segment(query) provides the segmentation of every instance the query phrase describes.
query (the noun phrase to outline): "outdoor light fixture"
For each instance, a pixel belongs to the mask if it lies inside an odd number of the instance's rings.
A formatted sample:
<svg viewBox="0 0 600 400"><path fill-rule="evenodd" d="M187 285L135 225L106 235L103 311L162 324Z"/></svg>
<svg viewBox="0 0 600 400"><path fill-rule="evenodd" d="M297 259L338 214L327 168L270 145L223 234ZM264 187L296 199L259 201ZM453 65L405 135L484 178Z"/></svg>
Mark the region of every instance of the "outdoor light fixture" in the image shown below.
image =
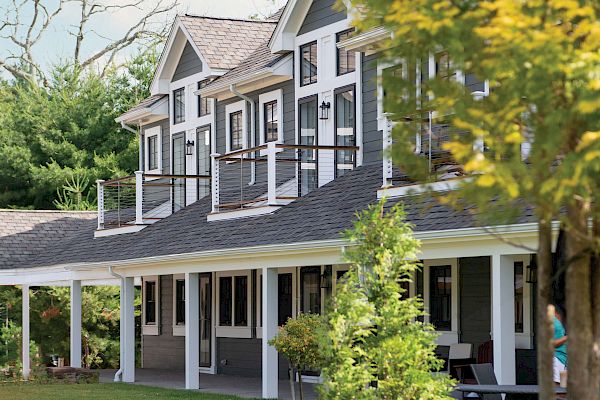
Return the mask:
<svg viewBox="0 0 600 400"><path fill-rule="evenodd" d="M323 120L327 120L329 117L329 110L331 106L330 102L327 102L323 101L320 106L320 119Z"/></svg>
<svg viewBox="0 0 600 400"><path fill-rule="evenodd" d="M321 283L320 287L323 289L328 289L332 288L332 267L330 266L325 266L323 273L321 275Z"/></svg>
<svg viewBox="0 0 600 400"><path fill-rule="evenodd" d="M186 144L186 155L189 156L193 155L194 144L195 144L193 140L188 140Z"/></svg>
<svg viewBox="0 0 600 400"><path fill-rule="evenodd" d="M526 282L529 283L536 283L537 281L537 261L535 256L531 256L530 263L527 267L527 271Z"/></svg>

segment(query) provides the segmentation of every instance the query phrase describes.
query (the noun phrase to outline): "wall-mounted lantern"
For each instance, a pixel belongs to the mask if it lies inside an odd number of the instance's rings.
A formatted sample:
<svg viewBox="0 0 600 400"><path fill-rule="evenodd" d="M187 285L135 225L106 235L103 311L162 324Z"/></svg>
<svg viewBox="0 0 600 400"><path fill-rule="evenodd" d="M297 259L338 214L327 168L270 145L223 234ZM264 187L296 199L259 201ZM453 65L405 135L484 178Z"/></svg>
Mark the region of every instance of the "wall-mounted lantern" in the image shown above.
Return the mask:
<svg viewBox="0 0 600 400"><path fill-rule="evenodd" d="M531 256L530 262L527 268L526 282L529 283L537 283L537 260L535 256Z"/></svg>
<svg viewBox="0 0 600 400"><path fill-rule="evenodd" d="M331 106L330 102L327 102L323 101L320 106L320 117L318 117L322 120L327 120L329 117L329 111L331 107Z"/></svg>
<svg viewBox="0 0 600 400"><path fill-rule="evenodd" d="M323 273L321 275L321 285L320 285L322 289L331 289L332 287L332 267L330 266L325 266Z"/></svg>
<svg viewBox="0 0 600 400"><path fill-rule="evenodd" d="M186 143L186 155L188 156L192 156L194 153L194 146L195 144L193 140L188 140Z"/></svg>

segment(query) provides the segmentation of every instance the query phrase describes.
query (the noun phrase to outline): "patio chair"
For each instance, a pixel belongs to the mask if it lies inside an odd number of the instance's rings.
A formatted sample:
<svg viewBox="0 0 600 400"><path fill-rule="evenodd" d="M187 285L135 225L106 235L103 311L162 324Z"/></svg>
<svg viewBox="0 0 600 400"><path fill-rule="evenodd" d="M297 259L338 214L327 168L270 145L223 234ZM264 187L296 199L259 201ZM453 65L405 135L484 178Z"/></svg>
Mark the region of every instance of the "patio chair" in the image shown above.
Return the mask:
<svg viewBox="0 0 600 400"><path fill-rule="evenodd" d="M492 363L486 363L484 364L471 364L471 369L476 380L478 385L497 385L498 383L494 371ZM502 400L502 395L498 394L483 394L480 396L482 400Z"/></svg>
<svg viewBox="0 0 600 400"><path fill-rule="evenodd" d="M457 343L450 345L447 369L447 371L452 377L456 379L461 380L461 375L459 371L461 367L468 367L468 365L474 363L475 359L472 356L472 351L473 345L470 343Z"/></svg>

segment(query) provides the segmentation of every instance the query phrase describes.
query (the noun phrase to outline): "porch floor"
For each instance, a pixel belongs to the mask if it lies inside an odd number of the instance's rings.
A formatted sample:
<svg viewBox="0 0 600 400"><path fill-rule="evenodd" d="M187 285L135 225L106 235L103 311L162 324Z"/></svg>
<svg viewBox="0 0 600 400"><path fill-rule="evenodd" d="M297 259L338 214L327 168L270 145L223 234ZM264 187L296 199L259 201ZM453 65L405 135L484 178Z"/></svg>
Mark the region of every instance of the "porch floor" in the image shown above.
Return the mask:
<svg viewBox="0 0 600 400"><path fill-rule="evenodd" d="M262 393L262 387L261 378L256 378L225 375L200 374L200 392L216 393L220 394L235 395L247 398L260 398ZM136 380L135 384L158 387L176 389L185 389L185 377L183 371L164 370L141 368L136 368ZM279 399L291 400L289 380L279 380ZM316 400L317 396L314 384L304 383L303 385L305 400ZM109 383L113 382L114 375L117 370L100 370L100 383ZM298 390L298 385L296 385L297 398L299 398Z"/></svg>

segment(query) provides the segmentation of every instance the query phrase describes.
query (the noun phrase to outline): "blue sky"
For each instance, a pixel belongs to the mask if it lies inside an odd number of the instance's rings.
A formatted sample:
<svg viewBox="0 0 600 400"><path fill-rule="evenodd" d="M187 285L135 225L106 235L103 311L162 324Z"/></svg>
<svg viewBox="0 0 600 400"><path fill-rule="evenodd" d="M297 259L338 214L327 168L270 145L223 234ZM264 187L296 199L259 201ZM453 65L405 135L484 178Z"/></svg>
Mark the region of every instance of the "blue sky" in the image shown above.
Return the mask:
<svg viewBox="0 0 600 400"><path fill-rule="evenodd" d="M180 5L167 15L160 17L160 23L164 24L172 21L176 13L188 13L214 16L244 18L254 14L267 15L273 12L285 4L285 0L179 0ZM77 3L67 3L60 15L53 22L42 40L34 47L34 54L37 61L46 69L52 64L58 63L62 59L71 59L76 38L68 32L74 32L80 10ZM94 17L87 30L84 45L82 49L83 57L89 56L105 46L108 38L113 39L122 36L129 26L135 23L144 11L151 10L157 0L143 0L142 10L131 9L123 10L107 15ZM5 39L0 39L0 55L5 56L11 48L11 44ZM12 6L12 0L0 0L0 13L6 15L6 9ZM59 0L41 0L52 11L55 7ZM103 4L115 4L123 2L118 0L94 0ZM126 57L129 53L125 52L121 57Z"/></svg>

